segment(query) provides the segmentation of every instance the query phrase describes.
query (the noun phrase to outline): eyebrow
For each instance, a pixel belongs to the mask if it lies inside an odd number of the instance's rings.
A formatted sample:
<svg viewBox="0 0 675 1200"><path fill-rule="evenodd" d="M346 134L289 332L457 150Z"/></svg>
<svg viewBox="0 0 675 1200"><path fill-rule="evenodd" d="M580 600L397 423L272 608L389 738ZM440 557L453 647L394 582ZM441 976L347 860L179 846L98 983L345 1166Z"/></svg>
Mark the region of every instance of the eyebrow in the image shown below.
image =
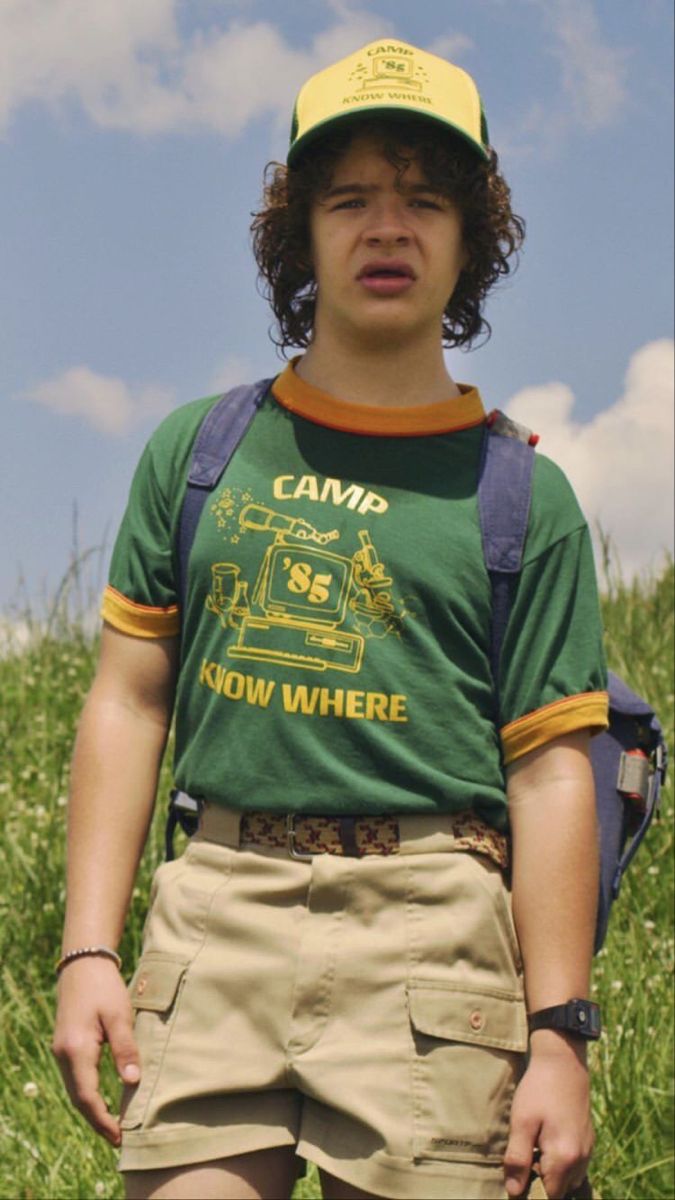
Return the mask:
<svg viewBox="0 0 675 1200"><path fill-rule="evenodd" d="M323 194L325 200L348 194L371 194L382 189L377 184L364 184L355 182L339 185L331 188ZM442 194L439 190L426 183L401 183L397 190L409 194L420 194L424 193L438 196Z"/></svg>

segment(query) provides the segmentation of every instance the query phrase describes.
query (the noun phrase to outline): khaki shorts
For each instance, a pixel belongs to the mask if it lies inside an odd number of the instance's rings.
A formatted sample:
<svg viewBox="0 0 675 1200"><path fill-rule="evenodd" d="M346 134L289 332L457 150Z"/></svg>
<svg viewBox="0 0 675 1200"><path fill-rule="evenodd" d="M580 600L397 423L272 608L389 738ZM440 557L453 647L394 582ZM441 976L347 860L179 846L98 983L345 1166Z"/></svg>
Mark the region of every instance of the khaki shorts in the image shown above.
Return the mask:
<svg viewBox="0 0 675 1200"><path fill-rule="evenodd" d="M142 1081L124 1094L121 1171L191 1164L283 1145L354 1185L387 1198L504 1198L503 1167L512 1094L524 1065L527 1031L520 957L503 874L486 856L452 850L452 834L425 836L430 820L402 819L400 854L353 859L322 853L308 862L294 860L282 849L237 846L237 815L225 813L222 826L233 845L223 845L197 834L180 860L160 866L154 880L141 960L130 985L142 1062Z"/></svg>

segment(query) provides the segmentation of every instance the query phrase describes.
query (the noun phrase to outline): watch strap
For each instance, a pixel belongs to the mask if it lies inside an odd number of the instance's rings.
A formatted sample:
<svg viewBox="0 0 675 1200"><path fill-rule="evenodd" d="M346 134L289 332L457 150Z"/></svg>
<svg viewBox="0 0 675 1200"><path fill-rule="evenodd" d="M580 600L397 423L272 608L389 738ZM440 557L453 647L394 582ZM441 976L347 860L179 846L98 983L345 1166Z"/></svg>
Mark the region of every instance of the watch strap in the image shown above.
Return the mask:
<svg viewBox="0 0 675 1200"><path fill-rule="evenodd" d="M572 999L566 1003L545 1008L528 1015L528 1025L530 1032L544 1028L562 1031L588 1039L595 1040L600 1037L601 1031L600 1011L598 1005L588 1000Z"/></svg>

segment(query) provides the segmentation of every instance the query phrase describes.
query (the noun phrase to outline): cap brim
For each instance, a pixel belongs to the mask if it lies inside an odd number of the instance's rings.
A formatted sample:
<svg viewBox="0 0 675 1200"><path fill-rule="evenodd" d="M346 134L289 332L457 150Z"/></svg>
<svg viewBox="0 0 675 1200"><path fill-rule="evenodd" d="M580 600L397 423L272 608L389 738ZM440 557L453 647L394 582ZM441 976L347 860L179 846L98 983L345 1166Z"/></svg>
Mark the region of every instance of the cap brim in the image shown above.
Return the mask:
<svg viewBox="0 0 675 1200"><path fill-rule="evenodd" d="M426 112L383 105L334 115L316 124L295 140L289 149L287 157L287 165L291 168L296 167L306 150L328 134L339 128L360 124L366 125L369 119L384 117L393 121L417 121L422 125L430 125L439 126L449 134L459 138L484 161L489 161L488 148L477 141L463 129L453 124L446 119Z"/></svg>

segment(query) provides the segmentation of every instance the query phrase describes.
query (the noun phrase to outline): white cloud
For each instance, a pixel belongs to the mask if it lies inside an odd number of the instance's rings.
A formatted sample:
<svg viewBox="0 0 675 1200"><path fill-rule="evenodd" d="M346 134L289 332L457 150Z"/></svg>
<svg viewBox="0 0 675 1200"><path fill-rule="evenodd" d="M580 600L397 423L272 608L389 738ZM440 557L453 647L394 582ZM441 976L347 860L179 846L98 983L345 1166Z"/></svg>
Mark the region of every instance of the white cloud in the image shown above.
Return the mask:
<svg viewBox="0 0 675 1200"><path fill-rule="evenodd" d="M12 115L24 102L41 101L59 109L76 100L93 122L99 126L149 134L201 127L235 137L253 120L269 113L289 124L294 96L307 75L392 29L388 20L334 0L326 8L333 16L333 24L315 37L308 51L299 50L270 22L233 23L225 30L218 26L198 30L188 38L180 38L176 18L179 0L2 0L0 7L0 130L8 126Z"/></svg>
<svg viewBox="0 0 675 1200"><path fill-rule="evenodd" d="M164 128L175 115L175 97L162 81L162 71L169 72L181 50L174 20L174 0L95 0L3 0L0 11L0 125L7 124L11 113L24 102L38 99L53 106L77 99L95 123L126 128L131 120L137 129Z"/></svg>
<svg viewBox="0 0 675 1200"><path fill-rule="evenodd" d="M158 420L173 407L174 397L170 391L156 386L148 386L132 389L122 380L97 374L85 366L77 366L67 370L59 376L39 384L25 393L25 398L63 415L80 417L104 434L121 435L142 422L152 418Z"/></svg>
<svg viewBox="0 0 675 1200"><path fill-rule="evenodd" d="M540 450L559 464L570 479L597 541L596 524L611 538L622 568L628 574L660 565L664 551L673 549L672 489L673 479L673 389L674 341L665 339L643 345L629 360L623 395L585 424L574 419L574 395L567 385L558 381L524 389L511 398L506 408L511 416L536 430L541 436Z"/></svg>
<svg viewBox="0 0 675 1200"><path fill-rule="evenodd" d="M216 367L213 372L205 394L215 394L219 392L223 392L240 384L253 382L258 378L264 378L264 372L258 368L257 375L255 369L251 367L249 360L241 356L231 355L225 357Z"/></svg>
<svg viewBox="0 0 675 1200"><path fill-rule="evenodd" d="M465 54L474 47L473 41L467 36L461 33L454 33L450 32L437 38L425 47L428 51L457 64Z"/></svg>
<svg viewBox="0 0 675 1200"><path fill-rule="evenodd" d="M294 96L305 74L306 55L287 45L279 31L265 21L249 25L234 25L225 33L196 35L184 58L182 83L192 121L232 137L242 131L249 122L266 114L282 112L289 127Z"/></svg>
<svg viewBox="0 0 675 1200"><path fill-rule="evenodd" d="M560 63L564 90L569 108L582 125L591 130L600 129L612 123L621 112L627 99L626 81L627 52L611 47L603 41L596 13L591 0L559 0L554 4L546 3L546 12L556 39L554 52Z"/></svg>
<svg viewBox="0 0 675 1200"><path fill-rule="evenodd" d="M593 133L615 124L625 113L631 101L627 81L630 50L610 46L604 38L593 0L523 0L527 6L538 11L549 40L549 52L559 65L559 86L553 98L536 97L513 125L500 131L498 146L501 156L522 157L536 153L548 158L555 156L559 148L573 132L580 130Z"/></svg>
<svg viewBox="0 0 675 1200"><path fill-rule="evenodd" d="M63 416L83 419L98 431L110 436L120 436L145 422L157 423L176 406L176 396L172 390L156 385L131 387L121 379L98 374L86 366L80 365L67 370L58 376L40 383L23 393L24 399L41 405ZM236 354L226 356L214 367L209 380L199 394L207 395L222 392L236 386L279 373L284 366L270 354L266 362L252 366L249 359Z"/></svg>

